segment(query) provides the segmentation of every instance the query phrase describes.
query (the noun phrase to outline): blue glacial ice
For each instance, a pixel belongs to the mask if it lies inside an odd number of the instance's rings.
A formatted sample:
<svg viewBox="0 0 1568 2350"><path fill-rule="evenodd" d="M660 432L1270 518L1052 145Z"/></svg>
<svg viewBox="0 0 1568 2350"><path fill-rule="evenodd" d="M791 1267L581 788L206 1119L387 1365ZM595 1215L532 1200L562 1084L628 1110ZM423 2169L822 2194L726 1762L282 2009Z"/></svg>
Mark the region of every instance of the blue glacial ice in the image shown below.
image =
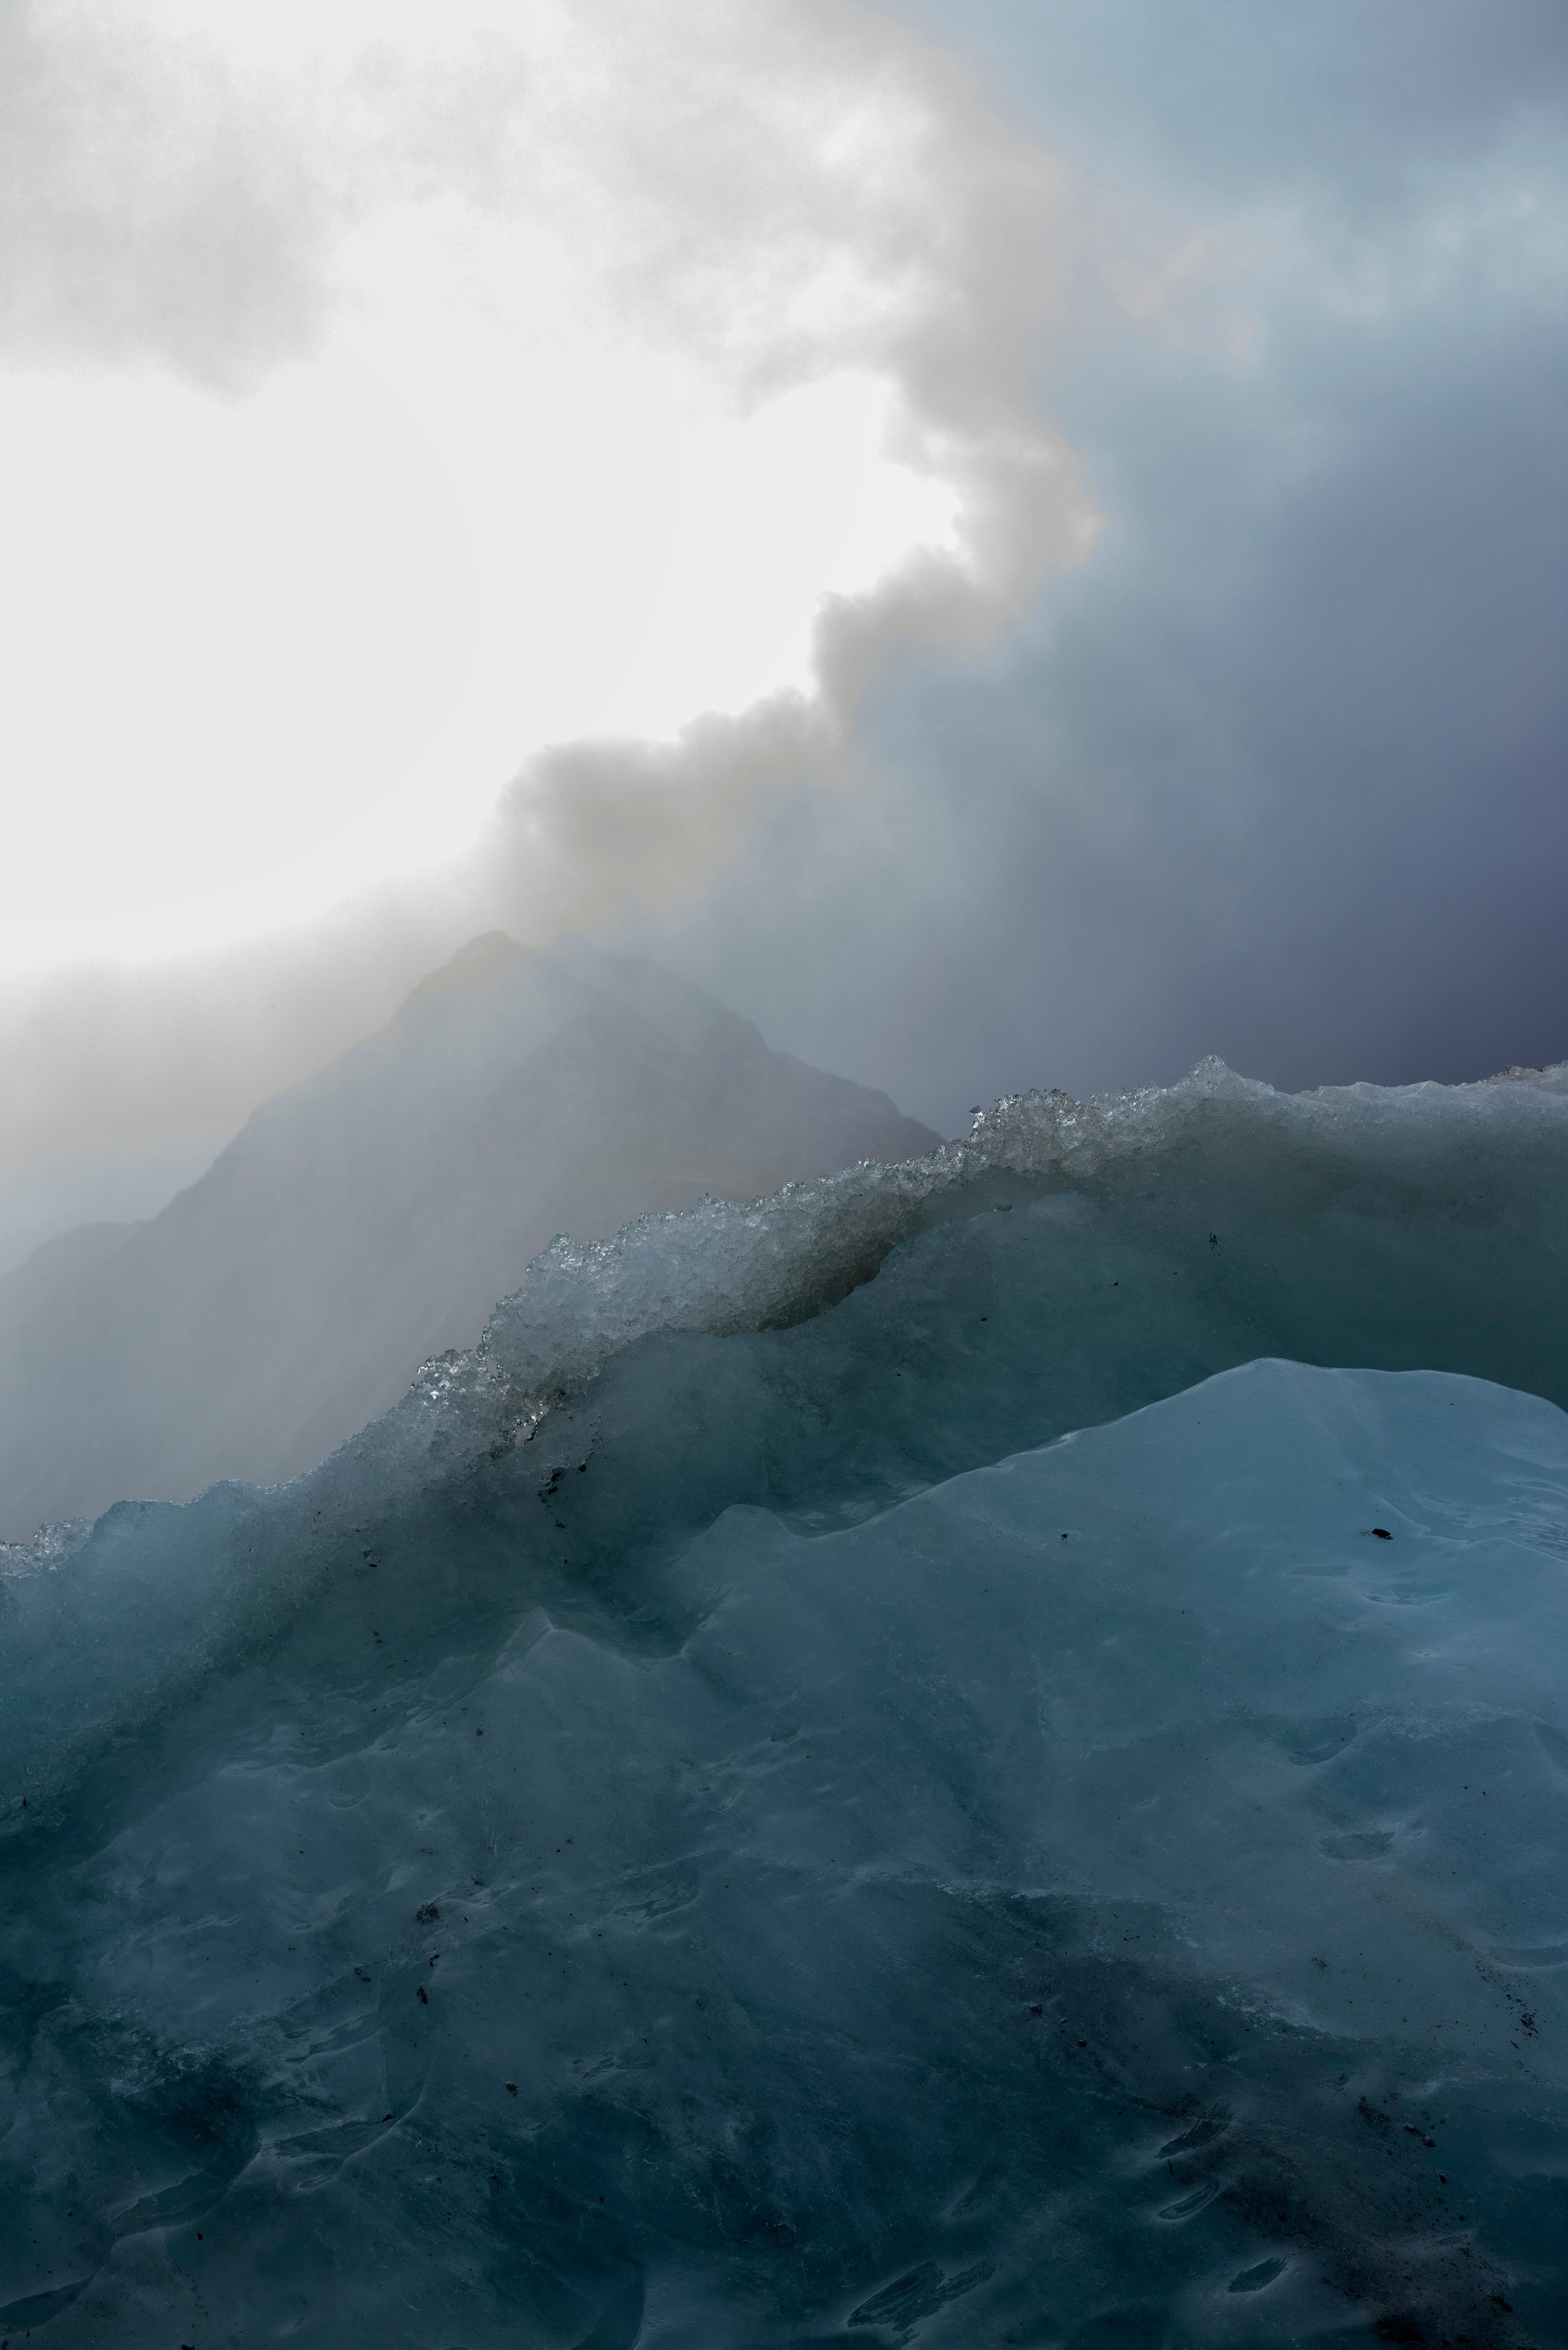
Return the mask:
<svg viewBox="0 0 1568 2350"><path fill-rule="evenodd" d="M185 1507L130 1504L8 1553L0 1595L5 2118L0 2143L0 2341L67 2345L416 2344L438 2350L821 2345L1555 2345L1567 2339L1568 1339L1562 1242L1568 1094L1557 1073L1484 1087L1281 1099L1210 1066L1177 1089L1105 1105L1021 1100L945 1152L545 1253L472 1355L430 1365L407 1401L310 1476L269 1492L227 1485Z"/></svg>

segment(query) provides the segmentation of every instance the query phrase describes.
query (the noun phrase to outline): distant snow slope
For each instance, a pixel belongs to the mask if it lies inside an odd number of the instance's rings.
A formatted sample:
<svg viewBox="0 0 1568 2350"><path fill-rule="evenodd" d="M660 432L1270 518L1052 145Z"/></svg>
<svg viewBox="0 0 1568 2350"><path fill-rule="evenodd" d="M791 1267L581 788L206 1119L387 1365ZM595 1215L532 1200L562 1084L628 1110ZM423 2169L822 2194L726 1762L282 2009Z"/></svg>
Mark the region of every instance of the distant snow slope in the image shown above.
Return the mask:
<svg viewBox="0 0 1568 2350"><path fill-rule="evenodd" d="M148 1222L65 1234L0 1281L0 1534L24 1535L43 1520L94 1513L121 1496L183 1499L222 1476L275 1482L307 1467L396 1399L431 1353L472 1342L495 1300L518 1285L529 1258L559 1232L590 1239L651 1210L689 1207L706 1193L742 1199L867 1158L898 1160L929 1149L936 1138L878 1094L770 1050L753 1027L670 973L568 941L538 955L493 933L419 987L389 1028L260 1108L203 1177Z"/></svg>

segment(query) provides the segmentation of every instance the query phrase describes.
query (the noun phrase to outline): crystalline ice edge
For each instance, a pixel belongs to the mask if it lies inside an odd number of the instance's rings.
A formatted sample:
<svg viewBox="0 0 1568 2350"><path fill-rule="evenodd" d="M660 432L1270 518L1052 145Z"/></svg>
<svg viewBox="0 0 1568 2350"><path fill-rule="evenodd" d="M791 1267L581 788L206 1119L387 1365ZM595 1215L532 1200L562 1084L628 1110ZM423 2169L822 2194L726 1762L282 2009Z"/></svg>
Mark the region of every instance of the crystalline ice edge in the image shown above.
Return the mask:
<svg viewBox="0 0 1568 2350"><path fill-rule="evenodd" d="M645 1227L575 1267L558 1252L496 1321L483 1357L452 1361L316 1475L269 1495L229 1486L184 1509L130 1507L12 1560L3 1594L6 2128L0 2141L0 2338L61 2343L634 2344L1554 2342L1562 2339L1568 1509L1561 1303L1562 1096L1548 1083L1284 1107L1209 1073L1091 1165L1017 1148L952 1169L864 1171L774 1204ZM1395 1362L1441 1350L1538 1394L1436 1371L1312 1369L1260 1353Z"/></svg>

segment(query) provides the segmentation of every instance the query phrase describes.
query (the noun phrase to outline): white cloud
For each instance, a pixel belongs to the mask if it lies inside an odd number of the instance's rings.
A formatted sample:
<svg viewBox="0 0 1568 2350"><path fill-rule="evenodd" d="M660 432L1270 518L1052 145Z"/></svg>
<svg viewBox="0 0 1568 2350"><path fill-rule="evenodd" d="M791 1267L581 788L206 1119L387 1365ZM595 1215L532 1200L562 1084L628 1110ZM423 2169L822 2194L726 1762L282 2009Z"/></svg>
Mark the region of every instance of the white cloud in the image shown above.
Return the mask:
<svg viewBox="0 0 1568 2350"><path fill-rule="evenodd" d="M13 970L211 947L309 917L358 888L429 868L474 838L506 780L548 747L587 738L671 741L696 717L824 691L824 616L923 577L927 617L946 629L986 619L1085 527L1067 468L1022 400L1013 337L1018 265L1046 279L1056 190L1042 161L999 132L983 161L965 99L933 58L850 10L776 0L637 0L637 5L225 6L138 0L106 36L101 12L57 0L34 9L17 74L0 403L4 677L0 724L7 866L23 885L0 954Z"/></svg>

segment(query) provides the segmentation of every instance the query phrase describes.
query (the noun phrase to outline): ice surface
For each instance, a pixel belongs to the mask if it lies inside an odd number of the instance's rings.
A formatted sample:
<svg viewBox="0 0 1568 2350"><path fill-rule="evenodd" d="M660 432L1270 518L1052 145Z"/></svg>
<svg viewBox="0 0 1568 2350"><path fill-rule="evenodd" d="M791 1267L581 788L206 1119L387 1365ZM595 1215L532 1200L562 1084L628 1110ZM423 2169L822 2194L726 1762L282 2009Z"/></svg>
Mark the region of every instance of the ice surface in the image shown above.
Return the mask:
<svg viewBox="0 0 1568 2350"><path fill-rule="evenodd" d="M836 1535L805 1538L755 1508L731 1509L679 1555L580 1556L575 1468L544 1498L507 1463L440 1519L367 1530L362 1556L262 1650L151 1720L47 1834L12 1845L8 1902L10 2113L0 2159L9 2329L49 2324L61 2342L557 2344L1350 2342L1375 2317L1398 2340L1561 2340L1563 1966L1568 1963L1568 1422L1552 1406L1473 1381L1261 1363L1112 1425L963 1476Z"/></svg>
<svg viewBox="0 0 1568 2350"><path fill-rule="evenodd" d="M1021 1101L938 1159L637 1227L610 1248L549 1253L473 1355L432 1367L408 1401L310 1477L270 1493L227 1485L186 1508L140 1504L8 1554L1 1596L6 2126L0 2140L0 2340L93 2345L411 2343L440 2350L753 2345L1553 2344L1568 2339L1563 1991L1568 1954L1568 1468L1561 1232L1565 1103L1556 1079L1285 1104L1211 1067L1170 1094L1096 1107Z"/></svg>

